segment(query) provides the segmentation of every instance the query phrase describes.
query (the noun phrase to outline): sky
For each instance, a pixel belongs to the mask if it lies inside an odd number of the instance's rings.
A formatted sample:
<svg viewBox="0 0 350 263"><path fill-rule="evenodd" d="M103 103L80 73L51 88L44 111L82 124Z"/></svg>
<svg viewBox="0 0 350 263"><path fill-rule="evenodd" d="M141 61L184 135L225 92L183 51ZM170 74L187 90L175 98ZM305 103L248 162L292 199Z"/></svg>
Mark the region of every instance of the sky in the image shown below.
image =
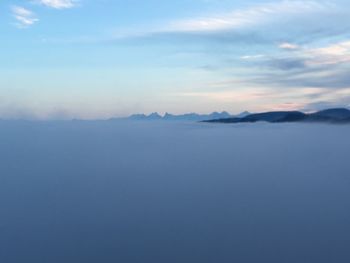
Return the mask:
<svg viewBox="0 0 350 263"><path fill-rule="evenodd" d="M311 1L287 0L179 0L175 1L161 0L13 0L2 0L0 4L0 119L104 119L137 113L166 112L172 113L226 111L237 113L247 110L253 112L269 110L297 110L311 111L332 107L350 107L350 7L346 0Z"/></svg>

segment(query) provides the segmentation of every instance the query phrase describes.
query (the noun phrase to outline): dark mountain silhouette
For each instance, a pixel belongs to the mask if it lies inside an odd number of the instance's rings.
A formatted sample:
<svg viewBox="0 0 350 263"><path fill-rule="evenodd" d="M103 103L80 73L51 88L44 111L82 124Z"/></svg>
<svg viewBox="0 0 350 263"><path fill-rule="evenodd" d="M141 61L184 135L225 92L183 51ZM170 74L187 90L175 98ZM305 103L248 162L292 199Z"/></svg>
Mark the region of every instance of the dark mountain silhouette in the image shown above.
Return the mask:
<svg viewBox="0 0 350 263"><path fill-rule="evenodd" d="M242 118L247 116L251 114L250 112L246 111L243 112L235 116L236 117Z"/></svg>
<svg viewBox="0 0 350 263"><path fill-rule="evenodd" d="M180 115L176 115L168 113L167 113L163 116L162 116L157 113L153 113L149 115L141 114L136 114L132 115L129 117L124 119L130 120L151 121L157 120L172 121L200 121L211 120L222 119L238 117L244 117L250 114L249 112L244 112L236 116L229 113L225 111L221 112L214 112L210 114L205 114L189 113Z"/></svg>
<svg viewBox="0 0 350 263"><path fill-rule="evenodd" d="M309 119L312 120L328 120L345 121L350 119L350 110L343 108L337 108L333 109L329 109L317 112L313 114L310 114Z"/></svg>
<svg viewBox="0 0 350 263"><path fill-rule="evenodd" d="M345 108L338 108L334 109L329 109L321 111L314 113L305 113L298 111L281 111L258 113L254 114L250 114L244 117L239 117L216 119L210 120L205 122L224 123L248 123L261 122L261 121L273 123L294 122L319 122L342 123L350 123L350 110Z"/></svg>

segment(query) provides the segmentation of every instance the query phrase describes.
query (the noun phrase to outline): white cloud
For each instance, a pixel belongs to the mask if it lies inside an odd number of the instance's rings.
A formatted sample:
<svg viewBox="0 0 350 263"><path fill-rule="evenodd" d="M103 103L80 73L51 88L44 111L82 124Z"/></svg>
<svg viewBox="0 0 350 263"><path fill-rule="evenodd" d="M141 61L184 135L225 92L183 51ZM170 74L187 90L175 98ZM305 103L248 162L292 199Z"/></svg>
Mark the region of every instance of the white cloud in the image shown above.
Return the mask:
<svg viewBox="0 0 350 263"><path fill-rule="evenodd" d="M283 44L278 47L291 50L296 50L292 57L298 60L303 61L306 66L329 66L341 64L346 63L350 63L350 40L344 40L339 42L334 43L327 46L319 47L311 47L299 46L287 43ZM291 58L290 56L286 58Z"/></svg>
<svg viewBox="0 0 350 263"><path fill-rule="evenodd" d="M40 4L51 8L60 9L65 9L72 8L76 6L76 1L74 0L37 0L36 2Z"/></svg>
<svg viewBox="0 0 350 263"><path fill-rule="evenodd" d="M268 85L282 87L307 87L337 90L342 90L350 87L350 78L348 73L348 69L350 65L350 40L343 39L342 41L338 41L331 44L319 46L310 46L308 45L300 46L291 54L290 52L287 56L285 52L273 54L265 57L260 61L254 60L248 65L253 67L252 74L244 76L240 79L245 79L247 84ZM254 72L259 66L259 73Z"/></svg>
<svg viewBox="0 0 350 263"><path fill-rule="evenodd" d="M262 23L276 18L276 16L281 17L292 15L297 15L306 14L328 10L334 6L329 3L321 3L318 1L296 1L286 0L283 1L258 5L245 9L232 11L232 12L207 17L188 19L176 21L170 24L170 31L181 31L190 32L197 31L202 32L209 31L228 30Z"/></svg>
<svg viewBox="0 0 350 263"><path fill-rule="evenodd" d="M287 50L296 50L300 48L298 45L289 43L281 43L279 46L279 48Z"/></svg>
<svg viewBox="0 0 350 263"><path fill-rule="evenodd" d="M343 63L349 63L350 61L350 41L343 41L338 43L330 45L326 47L310 49L305 51L305 56L310 57L310 58L311 59L307 60L307 64L312 65L333 65Z"/></svg>
<svg viewBox="0 0 350 263"><path fill-rule="evenodd" d="M265 57L265 55L261 54L257 54L259 55L249 55L241 56L240 58L243 60L249 60L260 59Z"/></svg>
<svg viewBox="0 0 350 263"><path fill-rule="evenodd" d="M33 12L25 8L18 6L13 6L12 8L12 12L14 17L17 21L16 26L20 28L25 28L30 26L37 22L39 20Z"/></svg>
<svg viewBox="0 0 350 263"><path fill-rule="evenodd" d="M295 0L284 0L260 4L248 4L242 8L220 13L214 13L203 15L195 15L189 18L177 19L169 21L165 21L157 25L151 24L139 27L122 29L118 28L114 34L114 39L137 38L155 38L161 35L168 37L174 36L178 40L182 35L186 41L194 37L200 37L224 43L228 41L234 42L265 43L269 42L275 46L277 42L282 44L281 48L288 48L285 44L289 43L288 49L297 48L291 44L296 40L301 43L304 42L313 42L324 35L330 35L348 31L348 26L344 23L335 23L333 22L347 18L349 11L345 11L341 8L336 3L325 0L316 1L312 0L305 1Z"/></svg>

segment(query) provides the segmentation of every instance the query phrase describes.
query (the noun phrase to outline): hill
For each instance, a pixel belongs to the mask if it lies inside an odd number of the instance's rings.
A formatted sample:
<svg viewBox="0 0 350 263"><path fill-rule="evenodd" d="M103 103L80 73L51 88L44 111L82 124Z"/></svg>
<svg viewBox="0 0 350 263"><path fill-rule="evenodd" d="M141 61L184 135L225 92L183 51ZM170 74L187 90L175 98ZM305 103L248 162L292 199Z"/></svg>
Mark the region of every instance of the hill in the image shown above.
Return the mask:
<svg viewBox="0 0 350 263"><path fill-rule="evenodd" d="M345 108L337 108L333 109L328 109L313 113L304 113L300 111L276 111L260 113L250 114L244 117L236 117L228 118L214 119L204 122L219 123L248 123L261 122L261 121L273 123L294 122L317 122L340 123L350 123L350 110Z"/></svg>

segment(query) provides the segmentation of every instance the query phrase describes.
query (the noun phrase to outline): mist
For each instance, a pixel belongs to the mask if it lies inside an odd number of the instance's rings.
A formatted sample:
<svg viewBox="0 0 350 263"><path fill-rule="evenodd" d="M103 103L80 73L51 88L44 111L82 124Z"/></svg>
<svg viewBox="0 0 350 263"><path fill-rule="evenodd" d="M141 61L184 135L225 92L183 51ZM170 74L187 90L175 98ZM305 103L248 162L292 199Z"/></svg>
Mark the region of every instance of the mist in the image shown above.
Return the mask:
<svg viewBox="0 0 350 263"><path fill-rule="evenodd" d="M324 262L348 263L350 259L350 209L350 152L350 125L294 124L269 124L265 123L228 125L181 122L83 121L58 121L44 122L22 121L0 121L0 262L9 263L78 263L112 262L133 263L191 263L195 262L246 263L267 262L271 263Z"/></svg>

